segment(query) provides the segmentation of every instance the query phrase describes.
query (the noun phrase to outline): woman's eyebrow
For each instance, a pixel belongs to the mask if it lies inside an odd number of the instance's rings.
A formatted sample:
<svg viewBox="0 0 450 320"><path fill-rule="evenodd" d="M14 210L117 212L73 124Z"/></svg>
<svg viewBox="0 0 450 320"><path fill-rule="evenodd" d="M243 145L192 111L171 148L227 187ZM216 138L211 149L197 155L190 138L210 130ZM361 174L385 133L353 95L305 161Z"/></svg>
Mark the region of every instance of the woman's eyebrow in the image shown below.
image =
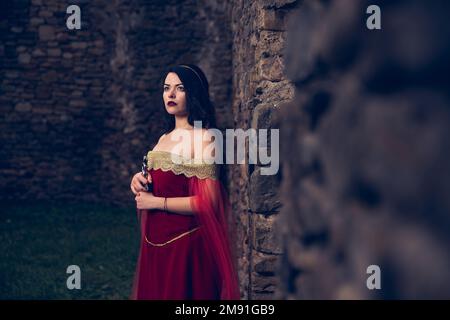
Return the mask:
<svg viewBox="0 0 450 320"><path fill-rule="evenodd" d="M175 86L184 85L181 83L177 84L175 84ZM163 84L169 86L171 85L169 84Z"/></svg>

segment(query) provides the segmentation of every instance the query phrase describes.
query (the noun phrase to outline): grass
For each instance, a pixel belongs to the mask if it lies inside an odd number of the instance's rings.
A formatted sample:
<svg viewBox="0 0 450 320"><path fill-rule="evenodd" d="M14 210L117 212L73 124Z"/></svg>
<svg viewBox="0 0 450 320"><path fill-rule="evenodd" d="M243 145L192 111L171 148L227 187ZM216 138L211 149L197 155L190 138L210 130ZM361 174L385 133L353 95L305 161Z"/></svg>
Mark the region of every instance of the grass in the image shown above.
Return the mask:
<svg viewBox="0 0 450 320"><path fill-rule="evenodd" d="M0 299L127 299L130 293L139 246L138 237L139 232L136 219L136 214L133 208L126 209L88 204L61 205L55 204L22 204L0 203ZM66 285L67 278L71 275L66 272L68 265L78 265L81 270L81 290L69 290Z"/></svg>

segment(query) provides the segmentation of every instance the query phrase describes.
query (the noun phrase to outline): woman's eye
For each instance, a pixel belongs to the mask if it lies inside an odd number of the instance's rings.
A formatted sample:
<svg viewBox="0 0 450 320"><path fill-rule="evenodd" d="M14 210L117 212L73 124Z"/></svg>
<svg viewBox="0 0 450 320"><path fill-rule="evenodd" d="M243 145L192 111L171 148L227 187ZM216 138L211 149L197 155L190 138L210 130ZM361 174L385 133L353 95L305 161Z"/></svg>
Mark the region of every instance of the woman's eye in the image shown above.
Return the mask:
<svg viewBox="0 0 450 320"><path fill-rule="evenodd" d="M184 87L179 86L178 88L180 91L184 91L185 90Z"/></svg>
<svg viewBox="0 0 450 320"><path fill-rule="evenodd" d="M162 90L166 91L170 88L168 87L164 87L164 89Z"/></svg>

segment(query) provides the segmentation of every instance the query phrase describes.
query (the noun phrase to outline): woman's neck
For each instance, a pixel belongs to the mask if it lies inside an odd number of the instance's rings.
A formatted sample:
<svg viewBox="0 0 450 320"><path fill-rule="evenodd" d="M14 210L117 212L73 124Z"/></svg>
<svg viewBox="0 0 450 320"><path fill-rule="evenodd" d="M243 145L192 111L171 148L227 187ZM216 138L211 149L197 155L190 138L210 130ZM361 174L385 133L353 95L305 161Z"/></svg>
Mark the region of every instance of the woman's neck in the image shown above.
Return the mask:
<svg viewBox="0 0 450 320"><path fill-rule="evenodd" d="M192 129L193 127L193 126L189 124L187 116L179 116L175 115L175 129Z"/></svg>

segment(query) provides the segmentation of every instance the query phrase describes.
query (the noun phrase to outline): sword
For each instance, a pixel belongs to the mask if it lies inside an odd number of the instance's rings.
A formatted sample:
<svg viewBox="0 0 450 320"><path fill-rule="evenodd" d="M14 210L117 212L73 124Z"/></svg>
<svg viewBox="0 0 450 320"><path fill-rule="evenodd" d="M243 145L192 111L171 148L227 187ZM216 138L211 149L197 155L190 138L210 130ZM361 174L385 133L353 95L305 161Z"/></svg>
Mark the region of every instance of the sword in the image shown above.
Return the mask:
<svg viewBox="0 0 450 320"><path fill-rule="evenodd" d="M148 160L146 155L144 155L142 162L141 170L141 174L146 178L147 178L149 173L148 170L147 160ZM141 234L141 238L143 234L142 231L142 227L143 227L141 223L142 217L141 219L142 212L143 211L139 209L137 210L138 216L138 223L140 227ZM152 184L148 183L144 186L147 192L152 192Z"/></svg>
<svg viewBox="0 0 450 320"><path fill-rule="evenodd" d="M144 155L142 163L141 171L142 175L146 178L148 177L148 171L147 160L148 160L146 155ZM152 184L147 183L145 186L145 190L148 192L151 192L152 190Z"/></svg>

